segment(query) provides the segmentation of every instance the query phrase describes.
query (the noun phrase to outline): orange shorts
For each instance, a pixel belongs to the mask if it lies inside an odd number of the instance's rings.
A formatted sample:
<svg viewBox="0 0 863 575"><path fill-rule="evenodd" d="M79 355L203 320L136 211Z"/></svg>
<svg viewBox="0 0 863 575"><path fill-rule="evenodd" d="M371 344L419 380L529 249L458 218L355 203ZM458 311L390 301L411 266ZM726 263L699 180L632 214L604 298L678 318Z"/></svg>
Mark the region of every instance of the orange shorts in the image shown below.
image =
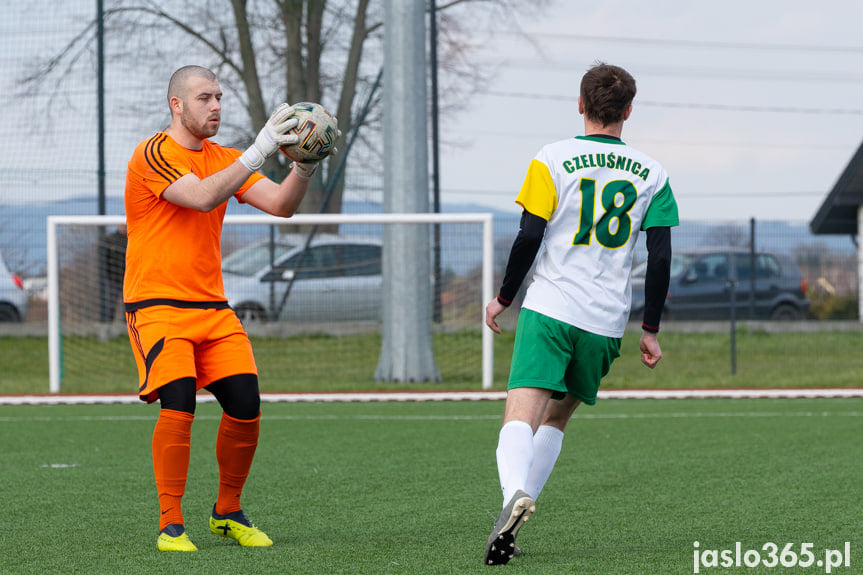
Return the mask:
<svg viewBox="0 0 863 575"><path fill-rule="evenodd" d="M180 378L195 377L198 390L215 381L233 375L248 373L258 374L249 338L233 309L183 309L166 305L156 305L126 313L127 326L133 351L139 374L139 385L138 392L140 399L149 403L158 399L157 388Z"/></svg>

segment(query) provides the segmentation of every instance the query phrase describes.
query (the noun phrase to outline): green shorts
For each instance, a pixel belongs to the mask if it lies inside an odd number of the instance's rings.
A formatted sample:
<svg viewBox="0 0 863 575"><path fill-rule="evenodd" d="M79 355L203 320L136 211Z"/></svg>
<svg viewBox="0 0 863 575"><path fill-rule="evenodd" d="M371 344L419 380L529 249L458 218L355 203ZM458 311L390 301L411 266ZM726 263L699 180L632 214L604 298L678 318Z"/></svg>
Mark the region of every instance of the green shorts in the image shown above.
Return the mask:
<svg viewBox="0 0 863 575"><path fill-rule="evenodd" d="M528 309L521 309L518 319L508 389L520 387L536 387L552 390L554 399L560 399L569 393L588 405L594 405L601 380L608 372L612 363L620 354L621 339L594 334Z"/></svg>

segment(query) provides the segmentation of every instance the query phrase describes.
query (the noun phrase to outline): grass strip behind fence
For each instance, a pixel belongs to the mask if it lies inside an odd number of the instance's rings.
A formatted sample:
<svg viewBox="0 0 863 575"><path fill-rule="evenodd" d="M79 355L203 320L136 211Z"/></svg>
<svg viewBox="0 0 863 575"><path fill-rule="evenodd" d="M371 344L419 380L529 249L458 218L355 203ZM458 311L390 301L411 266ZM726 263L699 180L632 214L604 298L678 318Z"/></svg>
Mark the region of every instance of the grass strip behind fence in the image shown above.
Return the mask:
<svg viewBox="0 0 863 575"><path fill-rule="evenodd" d="M863 385L863 332L845 331L802 333L770 333L740 329L736 335L736 374L731 373L730 333L695 333L663 332L659 338L665 355L656 370L648 370L639 362L638 331L625 333L621 355L602 384L605 389L668 388L850 387ZM435 335L436 360L444 382L437 384L401 384L374 381L374 373L380 353L379 335L325 336L300 336L288 338L252 338L263 391L286 392L429 389L479 389L481 384L480 333L476 331ZM133 393L138 382L129 343L122 337L104 343L78 338L64 339L64 377L61 390L71 393ZM47 339L41 338L0 338L0 394L48 392ZM505 389L514 338L511 331L495 338L494 389ZM96 359L87 355L96 344L100 352Z"/></svg>

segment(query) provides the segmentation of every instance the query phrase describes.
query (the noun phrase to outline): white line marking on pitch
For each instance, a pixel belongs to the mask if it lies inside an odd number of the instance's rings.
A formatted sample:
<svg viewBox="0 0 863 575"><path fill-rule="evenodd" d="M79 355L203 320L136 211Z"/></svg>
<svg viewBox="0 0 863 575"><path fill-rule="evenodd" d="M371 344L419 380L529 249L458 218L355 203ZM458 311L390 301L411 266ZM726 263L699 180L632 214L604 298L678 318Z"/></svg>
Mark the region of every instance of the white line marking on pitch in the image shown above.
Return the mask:
<svg viewBox="0 0 863 575"><path fill-rule="evenodd" d="M660 413L606 414L576 413L573 419L594 420L659 419L749 418L839 417L862 417L863 412L854 411L786 412L748 412L680 412ZM266 421L322 421L339 420L362 421L477 421L500 420L500 415L357 415L339 414L337 415L264 415L262 419ZM158 413L147 416L74 416L50 417L45 416L31 417L0 417L0 423L45 422L99 422L103 421L126 422L155 422ZM212 415L196 415L195 420L218 421L222 416Z"/></svg>
<svg viewBox="0 0 863 575"><path fill-rule="evenodd" d="M599 399L771 399L818 398L863 398L863 388L751 388L747 389L665 389L599 390ZM261 393L262 402L317 403L344 402L410 402L503 400L506 396L506 391L474 391L420 392L277 393ZM49 405L140 404L138 397L133 394L101 395L76 395L57 394L53 395L28 395L0 396L0 405ZM197 398L200 403L213 402L214 398L208 394L202 394Z"/></svg>

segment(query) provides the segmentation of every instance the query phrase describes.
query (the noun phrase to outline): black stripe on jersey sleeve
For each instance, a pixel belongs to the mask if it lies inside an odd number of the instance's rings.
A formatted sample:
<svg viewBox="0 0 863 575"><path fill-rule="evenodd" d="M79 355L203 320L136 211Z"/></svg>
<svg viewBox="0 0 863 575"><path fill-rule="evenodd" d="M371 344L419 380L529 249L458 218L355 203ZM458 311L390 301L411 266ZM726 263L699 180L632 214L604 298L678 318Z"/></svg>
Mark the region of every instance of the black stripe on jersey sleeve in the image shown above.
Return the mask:
<svg viewBox="0 0 863 575"><path fill-rule="evenodd" d="M147 143L145 147L145 158L149 166L159 175L169 183L176 181L182 174L168 163L161 152L161 146L168 136L163 132L152 137Z"/></svg>
<svg viewBox="0 0 863 575"><path fill-rule="evenodd" d="M646 242L648 253L644 290L645 296L645 304L643 314L643 329L654 333L659 331L660 322L670 283L670 265L672 253L671 240L671 232L669 227L651 227L646 230Z"/></svg>
<svg viewBox="0 0 863 575"><path fill-rule="evenodd" d="M499 291L498 300L501 304L508 307L514 300L520 287L532 266L541 245L547 224L546 219L524 210L521 218L519 231L513 243L506 268L503 282Z"/></svg>

